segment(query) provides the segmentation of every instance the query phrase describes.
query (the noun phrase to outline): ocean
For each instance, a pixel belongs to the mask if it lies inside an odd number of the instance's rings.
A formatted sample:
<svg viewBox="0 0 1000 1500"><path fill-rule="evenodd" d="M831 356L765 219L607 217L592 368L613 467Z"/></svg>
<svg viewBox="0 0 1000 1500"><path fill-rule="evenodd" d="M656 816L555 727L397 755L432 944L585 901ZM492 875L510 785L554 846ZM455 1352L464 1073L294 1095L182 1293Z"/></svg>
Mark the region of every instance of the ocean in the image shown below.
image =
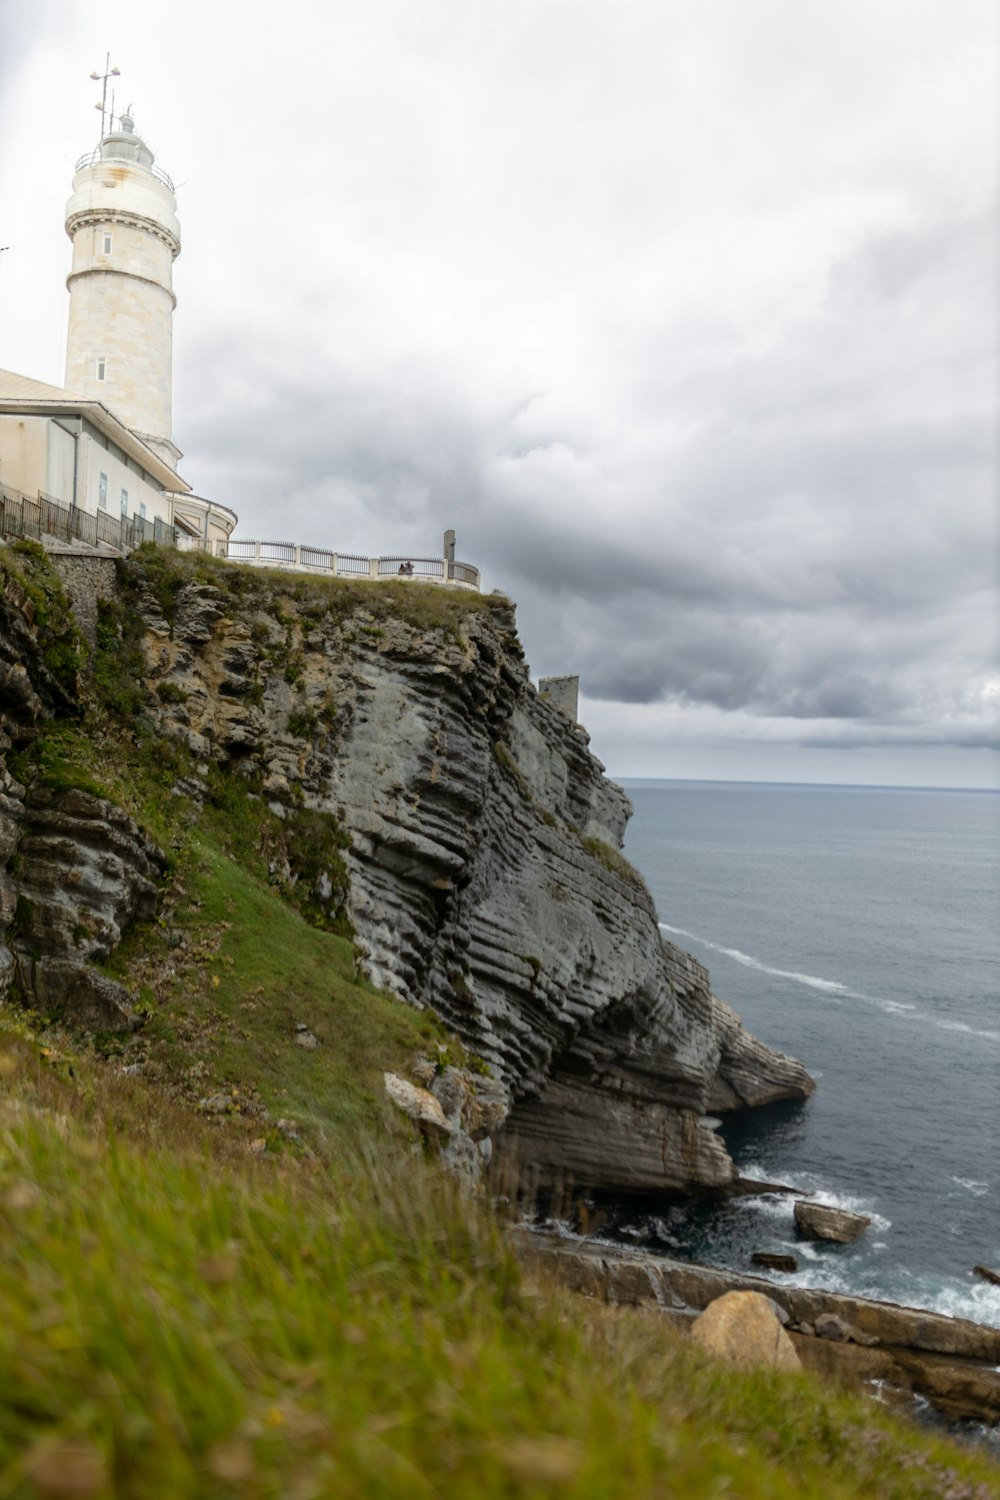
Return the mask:
<svg viewBox="0 0 1000 1500"><path fill-rule="evenodd" d="M773 1047L801 1058L818 1083L812 1099L726 1117L719 1128L741 1172L868 1214L873 1224L852 1247L796 1241L790 1199L772 1196L684 1206L652 1204L640 1214L623 1209L612 1218L616 1236L651 1250L746 1270L753 1250L793 1253L800 1270L784 1280L900 1302L1000 1326L1000 1289L972 1275L976 1263L1000 1269L1000 794L981 792L828 786L628 780L623 783L635 806L624 851L648 881L665 935L709 966L715 991L733 1005L749 1029Z"/></svg>

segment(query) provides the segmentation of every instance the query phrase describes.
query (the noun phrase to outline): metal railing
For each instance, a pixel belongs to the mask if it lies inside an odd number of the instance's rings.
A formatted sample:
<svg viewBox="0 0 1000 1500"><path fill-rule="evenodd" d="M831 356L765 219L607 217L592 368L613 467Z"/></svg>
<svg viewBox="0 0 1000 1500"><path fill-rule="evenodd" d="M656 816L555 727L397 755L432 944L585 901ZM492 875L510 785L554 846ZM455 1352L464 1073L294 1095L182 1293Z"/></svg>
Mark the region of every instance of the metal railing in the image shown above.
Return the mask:
<svg viewBox="0 0 1000 1500"><path fill-rule="evenodd" d="M450 584L479 589L481 585L480 569L468 563L450 562L442 557L422 558L404 554L376 557L343 553L280 541L252 540L218 540L213 543L200 539L187 540L181 536L180 546L207 551L218 557L259 566L268 566L329 576L363 578L379 581L401 578Z"/></svg>
<svg viewBox="0 0 1000 1500"><path fill-rule="evenodd" d="M480 569L466 563L401 555L379 557L342 553L287 542L242 539L214 540L192 537L158 518L152 520L139 516L119 516L104 508L92 513L65 506L40 491L35 500L0 484L0 537L78 541L93 547L105 546L123 554L146 542L179 549L199 551L234 562L337 577L383 581L403 578L480 589Z"/></svg>
<svg viewBox="0 0 1000 1500"><path fill-rule="evenodd" d="M76 540L95 547L105 545L119 552L129 551L145 542L171 547L176 546L176 529L158 518L150 519L139 516L120 516L103 509L94 514L63 505L41 491L35 500L0 484L0 536L41 541L46 537L67 543Z"/></svg>
<svg viewBox="0 0 1000 1500"><path fill-rule="evenodd" d="M153 163L146 166L137 157L117 156L103 156L102 147L98 146L90 152L84 154L77 162L74 171L78 172L84 168L102 161L117 161L134 162L142 167L168 188L171 193L175 193L175 187L173 181L166 172Z"/></svg>
<svg viewBox="0 0 1000 1500"><path fill-rule="evenodd" d="M443 558L415 558L396 556L378 558L378 577L405 576L418 576L428 578L443 579L445 575L445 564Z"/></svg>

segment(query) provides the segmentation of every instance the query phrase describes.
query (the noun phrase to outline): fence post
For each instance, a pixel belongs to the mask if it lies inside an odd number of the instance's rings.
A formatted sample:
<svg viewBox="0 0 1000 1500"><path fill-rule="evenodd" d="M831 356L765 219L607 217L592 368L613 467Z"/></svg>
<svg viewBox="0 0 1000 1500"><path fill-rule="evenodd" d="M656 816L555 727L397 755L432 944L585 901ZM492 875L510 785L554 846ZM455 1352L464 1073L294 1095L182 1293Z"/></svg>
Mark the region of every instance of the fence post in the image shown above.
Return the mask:
<svg viewBox="0 0 1000 1500"><path fill-rule="evenodd" d="M259 563L261 558L261 541L255 541L254 544L255 551L254 553L255 561Z"/></svg>
<svg viewBox="0 0 1000 1500"><path fill-rule="evenodd" d="M338 572L338 558L336 553L330 553L331 563L332 576L336 576Z"/></svg>
<svg viewBox="0 0 1000 1500"><path fill-rule="evenodd" d="M379 577L379 565L380 559L373 558L369 560L369 576L370 580L377 581Z"/></svg>
<svg viewBox="0 0 1000 1500"><path fill-rule="evenodd" d="M301 545L295 544L293 548L293 554L294 566L297 568L301 568Z"/></svg>

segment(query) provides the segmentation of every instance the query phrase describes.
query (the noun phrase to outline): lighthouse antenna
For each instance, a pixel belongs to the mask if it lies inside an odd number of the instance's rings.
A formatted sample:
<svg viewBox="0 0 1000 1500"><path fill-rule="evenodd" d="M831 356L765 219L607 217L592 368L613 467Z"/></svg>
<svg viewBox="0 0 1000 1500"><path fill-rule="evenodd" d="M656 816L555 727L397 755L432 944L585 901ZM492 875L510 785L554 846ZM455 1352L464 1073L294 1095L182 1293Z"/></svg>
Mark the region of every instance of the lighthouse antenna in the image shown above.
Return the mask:
<svg viewBox="0 0 1000 1500"><path fill-rule="evenodd" d="M106 129L108 82L110 78L120 76L120 70L116 67L110 67L110 53L106 53L104 73L93 71L90 76L91 80L102 82L102 95L100 105L94 107L100 109L102 117L101 132L102 140ZM114 96L112 92L112 126L113 124Z"/></svg>

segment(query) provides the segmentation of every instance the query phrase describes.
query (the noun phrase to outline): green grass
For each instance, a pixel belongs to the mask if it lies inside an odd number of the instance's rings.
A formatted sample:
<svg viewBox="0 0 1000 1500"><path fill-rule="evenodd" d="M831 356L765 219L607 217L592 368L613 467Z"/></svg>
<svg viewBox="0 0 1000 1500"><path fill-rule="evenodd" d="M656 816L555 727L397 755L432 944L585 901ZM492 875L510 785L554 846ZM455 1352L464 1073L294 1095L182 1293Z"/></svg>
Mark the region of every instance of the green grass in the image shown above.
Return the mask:
<svg viewBox="0 0 1000 1500"><path fill-rule="evenodd" d="M75 695L78 674L87 657L87 651L63 584L40 544L29 540L22 540L0 548L0 589L8 590L12 584L23 599L24 618L29 619L39 645L43 663L56 684L67 695Z"/></svg>
<svg viewBox="0 0 1000 1500"><path fill-rule="evenodd" d="M619 851L596 837L586 836L580 839L581 845L589 855L603 865L605 869L633 886L638 890L648 895L648 890L641 875Z"/></svg>
<svg viewBox="0 0 1000 1500"><path fill-rule="evenodd" d="M158 1108L156 1094L76 1060L72 1079L58 1051L0 1023L0 1497L334 1496L364 1500L405 1496L535 1497L741 1497L745 1500L985 1500L998 1494L996 1470L985 1461L897 1426L855 1401L834 1396L805 1376L737 1375L713 1363L649 1316L596 1309L519 1268L484 1206L466 1201L418 1158L372 1150L341 1155L328 1167L217 1154L223 1133Z"/></svg>
<svg viewBox="0 0 1000 1500"><path fill-rule="evenodd" d="M126 599L147 588L158 603L169 626L174 621L179 591L189 581L211 584L222 592L225 601L235 610L244 613L261 612L282 623L282 601L294 603L296 613L304 613L312 630L324 621L339 622L361 610L380 622L401 620L422 630L439 629L454 636L467 616L511 609L509 600L499 595L482 595L475 590L389 579L382 581L329 578L231 563L199 553L178 552L145 544L119 564L119 579Z"/></svg>
<svg viewBox="0 0 1000 1500"><path fill-rule="evenodd" d="M15 777L56 793L69 790L81 790L100 797L107 796L106 784L94 773L92 751L83 728L72 721L46 722L42 733L29 749L18 754L11 752L8 756L8 766Z"/></svg>
<svg viewBox="0 0 1000 1500"><path fill-rule="evenodd" d="M152 1076L172 1084L193 1100L221 1091L232 1097L232 1110L261 1134L271 1132L261 1107L273 1118L295 1118L309 1143L328 1155L388 1129L390 1119L381 1077L385 1069L405 1071L413 1057L444 1042L445 1033L431 1018L383 995L357 975L352 944L345 938L314 928L213 843L196 836L175 878L175 906L168 931L141 929L125 940L109 968L112 975L135 984L151 1011L143 1033L128 1045L129 1056L143 1059ZM296 1042L296 1025L305 1025L319 1042L308 1051ZM171 935L184 934L184 948L170 947Z"/></svg>

